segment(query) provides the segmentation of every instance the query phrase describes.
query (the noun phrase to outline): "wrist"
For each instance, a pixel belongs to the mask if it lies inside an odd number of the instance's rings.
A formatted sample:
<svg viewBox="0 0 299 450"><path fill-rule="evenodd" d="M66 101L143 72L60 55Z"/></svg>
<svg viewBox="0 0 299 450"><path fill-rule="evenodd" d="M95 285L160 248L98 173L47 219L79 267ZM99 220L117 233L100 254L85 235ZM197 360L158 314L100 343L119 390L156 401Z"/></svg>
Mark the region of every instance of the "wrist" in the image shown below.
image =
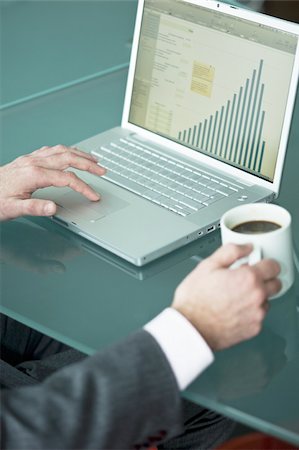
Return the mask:
<svg viewBox="0 0 299 450"><path fill-rule="evenodd" d="M195 313L193 304L184 297L186 296L182 296L180 292L180 286L179 286L176 291L174 297L171 307L174 309L187 319L198 332L201 332L198 328L198 324L196 322L195 317Z"/></svg>
<svg viewBox="0 0 299 450"><path fill-rule="evenodd" d="M203 311L199 313L195 310L193 305L187 302L180 301L175 299L171 307L179 313L193 326L200 336L201 336L212 351L217 350L218 346L216 341L213 337L212 328L213 330L213 324L209 325L210 322L208 316L207 318Z"/></svg>

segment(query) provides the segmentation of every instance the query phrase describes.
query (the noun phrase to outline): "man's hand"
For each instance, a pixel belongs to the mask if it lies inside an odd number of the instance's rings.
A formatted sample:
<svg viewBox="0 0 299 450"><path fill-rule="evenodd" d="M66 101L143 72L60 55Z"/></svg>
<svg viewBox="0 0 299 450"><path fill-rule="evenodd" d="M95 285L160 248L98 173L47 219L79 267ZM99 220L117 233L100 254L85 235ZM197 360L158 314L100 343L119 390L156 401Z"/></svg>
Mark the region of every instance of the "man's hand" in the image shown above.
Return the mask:
<svg viewBox="0 0 299 450"><path fill-rule="evenodd" d="M279 292L281 286L280 281L276 278L280 271L279 265L275 261L269 260L263 260L253 266L244 265L236 269L229 269L230 265L240 258L247 256L253 250L251 245L238 246L233 244L229 244L222 247L198 265L183 281L176 290L172 306L186 317L200 333L213 350L220 350L231 346L239 342L253 337L259 333L268 307L267 298Z"/></svg>
<svg viewBox="0 0 299 450"><path fill-rule="evenodd" d="M74 190L80 193L92 201L97 201L101 198L95 191L72 172L65 170L70 167L86 171L99 176L105 174L105 169L97 165L97 160L93 156L74 148L66 147L62 145L58 145L53 147L43 147L30 154L20 157L8 164L0 167L0 220L6 220L15 218L23 215L44 216L50 216L56 213L56 204L52 201L31 198L31 194L38 189L51 186L62 187L68 186Z"/></svg>

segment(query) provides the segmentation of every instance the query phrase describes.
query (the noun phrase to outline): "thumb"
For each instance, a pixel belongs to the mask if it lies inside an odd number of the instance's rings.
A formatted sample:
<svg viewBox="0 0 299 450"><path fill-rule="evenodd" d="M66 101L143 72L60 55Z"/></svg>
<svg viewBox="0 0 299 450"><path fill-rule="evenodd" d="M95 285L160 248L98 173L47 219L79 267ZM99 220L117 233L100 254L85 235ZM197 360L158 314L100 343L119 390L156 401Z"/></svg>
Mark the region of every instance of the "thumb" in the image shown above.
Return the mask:
<svg viewBox="0 0 299 450"><path fill-rule="evenodd" d="M30 199L23 200L21 199L15 199L11 200L6 204L5 213L6 213L4 219L11 219L19 217L24 215L39 216L50 216L56 213L56 204L52 201L36 199Z"/></svg>
<svg viewBox="0 0 299 450"><path fill-rule="evenodd" d="M233 263L239 259L249 255L252 252L253 248L252 244L239 245L230 243L224 245L217 250L211 255L209 259L211 264L218 268L226 268L230 267Z"/></svg>
<svg viewBox="0 0 299 450"><path fill-rule="evenodd" d="M37 199L30 199L26 200L22 200L21 202L22 204L21 208L23 209L22 214L22 215L43 216L50 216L54 214L55 214L57 208L55 203L53 201Z"/></svg>

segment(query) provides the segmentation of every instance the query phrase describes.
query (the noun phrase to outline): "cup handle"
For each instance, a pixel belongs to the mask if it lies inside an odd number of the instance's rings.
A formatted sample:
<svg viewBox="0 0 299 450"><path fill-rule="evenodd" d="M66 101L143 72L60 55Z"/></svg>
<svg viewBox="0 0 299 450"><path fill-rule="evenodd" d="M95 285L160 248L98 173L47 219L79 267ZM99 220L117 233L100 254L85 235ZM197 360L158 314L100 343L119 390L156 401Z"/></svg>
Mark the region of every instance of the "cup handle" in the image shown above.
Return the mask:
<svg viewBox="0 0 299 450"><path fill-rule="evenodd" d="M231 269L235 269L239 267L244 264L253 265L262 260L262 250L259 246L255 245L252 251L248 256L241 258L233 263L230 267Z"/></svg>

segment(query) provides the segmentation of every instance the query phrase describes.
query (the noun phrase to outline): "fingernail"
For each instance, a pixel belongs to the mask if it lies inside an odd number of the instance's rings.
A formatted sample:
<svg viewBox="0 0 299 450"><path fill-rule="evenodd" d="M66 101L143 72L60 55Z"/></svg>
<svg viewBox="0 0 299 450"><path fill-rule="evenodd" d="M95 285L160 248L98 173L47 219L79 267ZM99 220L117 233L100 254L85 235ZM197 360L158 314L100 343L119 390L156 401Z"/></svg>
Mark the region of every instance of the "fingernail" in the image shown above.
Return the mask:
<svg viewBox="0 0 299 450"><path fill-rule="evenodd" d="M94 199L92 199L90 198L91 201L97 201L101 199L99 198L101 198L99 193L94 191L93 190L93 194L92 192Z"/></svg>
<svg viewBox="0 0 299 450"><path fill-rule="evenodd" d="M44 207L44 213L47 215L51 215L55 213L56 209L56 208L55 204L51 203L47 203Z"/></svg>

